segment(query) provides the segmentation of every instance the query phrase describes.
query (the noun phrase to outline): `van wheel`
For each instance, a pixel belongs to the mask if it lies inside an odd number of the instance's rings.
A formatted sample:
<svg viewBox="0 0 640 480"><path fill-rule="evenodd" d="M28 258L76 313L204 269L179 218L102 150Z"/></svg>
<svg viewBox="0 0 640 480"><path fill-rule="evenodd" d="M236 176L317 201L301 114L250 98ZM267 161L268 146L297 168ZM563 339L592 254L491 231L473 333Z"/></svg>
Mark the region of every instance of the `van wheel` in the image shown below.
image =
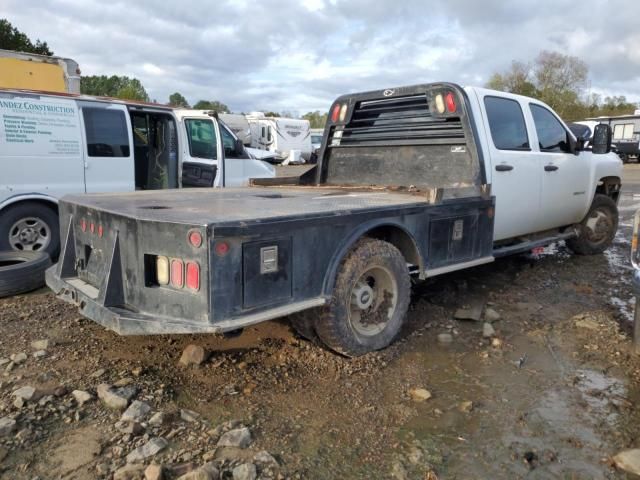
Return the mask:
<svg viewBox="0 0 640 480"><path fill-rule="evenodd" d="M30 291L37 289L44 285L45 281L45 271L51 264L51 259L45 252L20 252L6 251L0 253L0 298Z"/></svg>
<svg viewBox="0 0 640 480"><path fill-rule="evenodd" d="M315 330L322 342L334 351L350 357L362 355L372 351L384 348L393 342L399 333L404 321L410 300L410 278L405 259L398 249L389 243L374 239L364 239L359 241L341 263L329 305L323 308L322 315L316 319Z"/></svg>
<svg viewBox="0 0 640 480"><path fill-rule="evenodd" d="M59 223L57 213L51 208L44 204L35 202L23 202L7 208L6 212L0 213L0 250L11 250L23 252L44 252L48 254L55 260L59 252L60 247L59 230Z"/></svg>
<svg viewBox="0 0 640 480"><path fill-rule="evenodd" d="M567 241L567 246L575 253L583 255L589 255L602 253L612 244L618 227L618 210L616 204L610 197L600 194L596 194L589 211L586 216L578 226L578 236Z"/></svg>

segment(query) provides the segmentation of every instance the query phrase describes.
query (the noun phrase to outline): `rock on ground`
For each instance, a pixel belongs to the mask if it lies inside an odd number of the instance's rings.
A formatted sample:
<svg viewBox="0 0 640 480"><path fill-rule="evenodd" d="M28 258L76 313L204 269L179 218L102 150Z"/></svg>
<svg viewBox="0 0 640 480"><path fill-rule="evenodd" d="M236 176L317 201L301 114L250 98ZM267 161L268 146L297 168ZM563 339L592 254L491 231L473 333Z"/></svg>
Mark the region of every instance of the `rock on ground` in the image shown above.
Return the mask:
<svg viewBox="0 0 640 480"><path fill-rule="evenodd" d="M140 422L146 417L151 410L151 406L145 402L139 401L137 400L132 402L130 406L127 409L122 415L121 420L136 422Z"/></svg>
<svg viewBox="0 0 640 480"><path fill-rule="evenodd" d="M152 457L167 447L169 443L164 438L160 437L150 439L146 444L139 447L129 453L126 458L127 463L138 463Z"/></svg>
<svg viewBox="0 0 640 480"><path fill-rule="evenodd" d="M182 420L192 423L197 421L200 416L197 412L191 411L192 410L181 409L180 412L180 416Z"/></svg>
<svg viewBox="0 0 640 480"><path fill-rule="evenodd" d="M440 333L442 334L438 334L437 338L438 342L444 344L448 344L453 342L453 338L451 334L447 333Z"/></svg>
<svg viewBox="0 0 640 480"><path fill-rule="evenodd" d="M228 447L247 448L251 444L252 440L251 434L249 429L245 427L231 430L222 435L217 444L217 446Z"/></svg>
<svg viewBox="0 0 640 480"><path fill-rule="evenodd" d="M143 465L125 465L125 466L115 471L113 476L113 480L137 480L142 474L144 470L145 466Z"/></svg>
<svg viewBox="0 0 640 480"><path fill-rule="evenodd" d="M239 465L233 469L232 474L233 472L233 480L255 480L257 476L257 473L255 465L251 463L245 463L240 465Z"/></svg>
<svg viewBox="0 0 640 480"><path fill-rule="evenodd" d="M6 436L14 432L16 428L16 422L13 418L5 417L0 419L0 437Z"/></svg>
<svg viewBox="0 0 640 480"><path fill-rule="evenodd" d="M144 470L145 480L163 480L164 476L163 468L161 465L151 464Z"/></svg>
<svg viewBox="0 0 640 480"><path fill-rule="evenodd" d="M454 318L460 320L467 320L478 321L481 319L483 310L483 303L478 303L465 308L460 308L454 313Z"/></svg>
<svg viewBox="0 0 640 480"><path fill-rule="evenodd" d="M49 348L50 344L49 340L45 339L41 340L37 340L32 342L31 345L32 349L37 351L42 350L46 350Z"/></svg>
<svg viewBox="0 0 640 480"><path fill-rule="evenodd" d="M501 315L494 309L490 307L488 307L487 309L486 307L484 314L484 318L486 322L493 322L498 321L501 319Z"/></svg>
<svg viewBox="0 0 640 480"><path fill-rule="evenodd" d="M483 337L486 338L492 338L495 334L496 333L491 323L487 322L486 321L483 325Z"/></svg>
<svg viewBox="0 0 640 480"><path fill-rule="evenodd" d="M25 362L28 358L26 353L21 352L21 353L14 354L9 357L14 364L19 365Z"/></svg>
<svg viewBox="0 0 640 480"><path fill-rule="evenodd" d="M12 396L20 399L24 401L37 400L37 392L35 388L31 386L25 386L15 390L12 394Z"/></svg>
<svg viewBox="0 0 640 480"><path fill-rule="evenodd" d="M178 480L218 480L220 476L217 468L212 463L208 463L203 466L197 469L187 473L179 477Z"/></svg>
<svg viewBox="0 0 640 480"><path fill-rule="evenodd" d="M134 395L129 395L129 391L122 392L125 389L116 389L107 384L100 384L97 389L98 396L107 407L118 410L124 410L127 408L130 398Z"/></svg>
<svg viewBox="0 0 640 480"><path fill-rule="evenodd" d="M427 400L431 398L432 396L431 392L423 388L414 388L409 390L409 395L412 400L416 402L422 402Z"/></svg>
<svg viewBox="0 0 640 480"><path fill-rule="evenodd" d="M73 390L72 395L75 399L78 405L81 406L90 401L94 398L92 395L85 391L79 390Z"/></svg>
<svg viewBox="0 0 640 480"><path fill-rule="evenodd" d="M253 461L257 463L269 466L279 466L279 464L275 458L267 451L263 450L255 454Z"/></svg>
<svg viewBox="0 0 640 480"><path fill-rule="evenodd" d="M630 450L622 451L613 457L613 460L616 467L629 473L636 475L640 475L640 449L632 449Z"/></svg>
<svg viewBox="0 0 640 480"><path fill-rule="evenodd" d="M185 366L192 365L200 365L206 361L209 355L207 351L203 347L196 345L191 344L185 348L179 361L180 364Z"/></svg>

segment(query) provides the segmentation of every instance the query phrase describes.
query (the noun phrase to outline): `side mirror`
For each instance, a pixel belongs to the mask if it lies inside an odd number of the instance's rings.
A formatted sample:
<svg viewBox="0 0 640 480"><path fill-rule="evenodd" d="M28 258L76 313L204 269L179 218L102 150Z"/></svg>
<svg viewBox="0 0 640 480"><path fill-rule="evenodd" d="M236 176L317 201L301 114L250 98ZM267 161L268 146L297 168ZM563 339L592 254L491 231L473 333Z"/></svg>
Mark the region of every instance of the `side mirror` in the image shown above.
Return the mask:
<svg viewBox="0 0 640 480"><path fill-rule="evenodd" d="M235 145L234 149L237 154L239 155L243 153L244 149L244 145L242 141L243 140L237 139L235 141Z"/></svg>
<svg viewBox="0 0 640 480"><path fill-rule="evenodd" d="M611 152L612 132L610 126L603 124L599 124L595 126L594 131L592 143L592 152L595 154L605 154Z"/></svg>

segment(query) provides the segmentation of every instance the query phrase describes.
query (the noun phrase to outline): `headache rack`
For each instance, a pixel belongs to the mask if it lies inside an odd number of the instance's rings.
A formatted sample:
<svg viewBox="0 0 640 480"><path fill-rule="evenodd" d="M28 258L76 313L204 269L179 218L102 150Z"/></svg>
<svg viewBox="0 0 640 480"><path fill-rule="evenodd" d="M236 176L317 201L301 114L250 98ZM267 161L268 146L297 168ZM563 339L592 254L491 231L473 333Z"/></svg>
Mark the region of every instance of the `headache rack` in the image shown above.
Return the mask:
<svg viewBox="0 0 640 480"><path fill-rule="evenodd" d="M437 117L432 115L429 106L429 100L425 92L420 94L401 97L393 97L371 100L365 100L356 102L350 121L342 130L333 130L329 145L342 147L357 146L400 145L460 144L465 143L465 136L462 124L459 117Z"/></svg>

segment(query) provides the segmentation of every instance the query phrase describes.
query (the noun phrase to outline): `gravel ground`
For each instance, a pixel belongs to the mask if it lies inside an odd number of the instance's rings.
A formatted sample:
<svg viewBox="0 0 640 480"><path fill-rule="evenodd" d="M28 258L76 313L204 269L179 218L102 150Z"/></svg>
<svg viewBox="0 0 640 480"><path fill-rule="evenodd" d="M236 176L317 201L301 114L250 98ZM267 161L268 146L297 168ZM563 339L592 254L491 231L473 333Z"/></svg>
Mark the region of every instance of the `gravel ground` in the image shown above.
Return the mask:
<svg viewBox="0 0 640 480"><path fill-rule="evenodd" d="M604 255L589 257L572 256L562 244L549 247L542 254L516 257L415 285L408 324L400 341L383 351L350 361L294 335L286 318L247 329L234 339L206 335L141 337L120 337L83 318L47 291L0 300L0 479L46 479L145 478L145 469L148 478L284 479L405 479L626 478L614 469L611 457L622 449L637 447L640 362L631 352L630 323L632 309L627 256L632 215L640 202L640 166L627 165L620 231L614 246ZM479 321L455 319L457 308L483 306L485 315ZM189 345L190 358L202 363L183 366L180 358Z"/></svg>

